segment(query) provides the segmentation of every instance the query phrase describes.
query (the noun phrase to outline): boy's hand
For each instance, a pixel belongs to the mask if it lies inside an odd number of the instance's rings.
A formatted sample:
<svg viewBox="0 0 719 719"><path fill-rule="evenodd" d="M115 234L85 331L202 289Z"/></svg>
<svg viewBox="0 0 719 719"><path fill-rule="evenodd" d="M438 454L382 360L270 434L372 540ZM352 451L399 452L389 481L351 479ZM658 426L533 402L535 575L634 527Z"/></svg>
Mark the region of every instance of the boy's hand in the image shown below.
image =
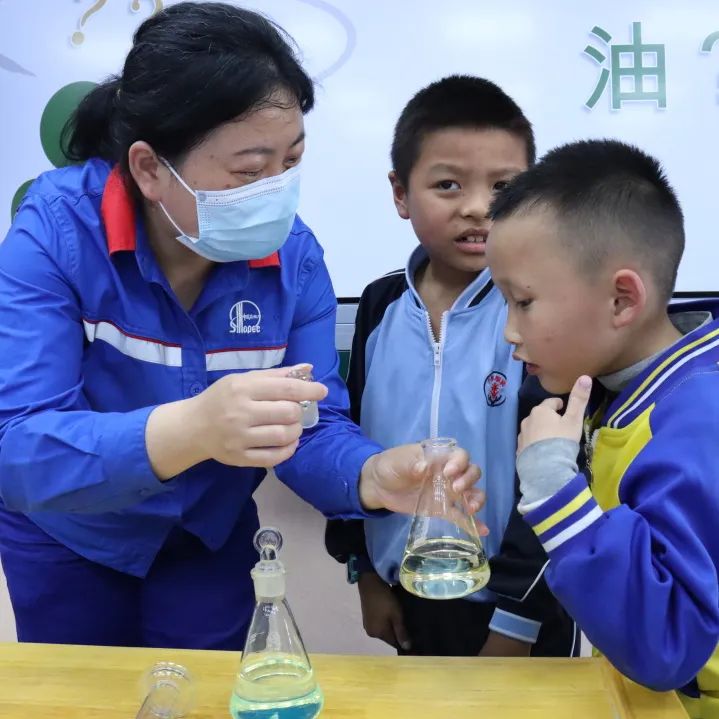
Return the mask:
<svg viewBox="0 0 719 719"><path fill-rule="evenodd" d="M526 657L530 656L531 644L501 634L490 630L486 641L482 649L479 653L479 657Z"/></svg>
<svg viewBox="0 0 719 719"><path fill-rule="evenodd" d="M559 414L564 403L558 398L550 398L533 408L529 416L522 421L520 434L518 440L517 455L529 446L545 439L564 438L579 442L582 435L584 415L588 402L592 386L592 379L587 376L579 376L569 396L566 410L563 415Z"/></svg>
<svg viewBox="0 0 719 719"><path fill-rule="evenodd" d="M380 576L373 572L363 572L360 576L358 583L361 605L363 625L368 636L379 639L397 649L401 648L405 651L411 650L411 643L404 622L402 609L390 586L386 584Z"/></svg>

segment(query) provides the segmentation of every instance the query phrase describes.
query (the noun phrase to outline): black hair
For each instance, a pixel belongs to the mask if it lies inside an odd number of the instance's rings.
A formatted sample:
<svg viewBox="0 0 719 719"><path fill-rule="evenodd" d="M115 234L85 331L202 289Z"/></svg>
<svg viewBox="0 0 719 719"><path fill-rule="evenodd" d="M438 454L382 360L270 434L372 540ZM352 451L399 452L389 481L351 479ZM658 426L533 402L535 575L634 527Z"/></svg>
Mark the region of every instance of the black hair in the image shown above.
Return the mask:
<svg viewBox="0 0 719 719"><path fill-rule="evenodd" d="M428 133L440 130L455 128L488 129L502 129L514 134L525 141L528 165L534 164L536 149L532 127L520 108L499 86L488 80L473 76L453 75L432 83L415 94L402 111L395 128L391 152L392 166L402 184L407 188L411 172L420 154L422 143Z"/></svg>
<svg viewBox="0 0 719 719"><path fill-rule="evenodd" d="M591 274L614 252L628 251L643 263L651 273L663 300L670 301L685 243L683 215L678 199L658 161L634 146L614 140L588 140L563 145L548 152L538 164L518 176L495 197L490 212L493 221L500 221L513 215L546 207L555 214L560 226L560 239L576 254L580 267Z"/></svg>
<svg viewBox="0 0 719 719"><path fill-rule="evenodd" d="M311 111L314 101L314 85L295 56L293 40L279 27L258 13L219 2L182 2L171 6L146 20L136 31L121 74L110 78L92 90L80 104L63 131L64 152L69 159L76 162L98 157L120 164L121 172L128 178L128 149L135 141L144 140L161 156L174 163L204 139L211 131L223 124L265 106L286 106L277 91L288 93L303 113Z"/></svg>

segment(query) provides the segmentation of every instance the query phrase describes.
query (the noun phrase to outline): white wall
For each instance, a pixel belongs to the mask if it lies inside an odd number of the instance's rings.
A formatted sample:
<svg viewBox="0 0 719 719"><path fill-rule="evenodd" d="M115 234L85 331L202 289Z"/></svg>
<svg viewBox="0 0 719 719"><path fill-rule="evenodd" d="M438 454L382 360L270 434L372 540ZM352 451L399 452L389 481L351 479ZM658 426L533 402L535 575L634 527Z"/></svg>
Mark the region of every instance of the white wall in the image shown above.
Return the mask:
<svg viewBox="0 0 719 719"><path fill-rule="evenodd" d="M678 277L678 291L715 291L719 288L715 269L719 263L719 245L715 238L715 176L719 158L717 75L719 68L719 42L705 53L700 48L719 26L716 0L638 0L602 3L567 0L492 2L485 0L399 0L380 3L355 0L229 0L265 12L296 38L307 70L319 81L316 108L307 116L307 152L304 160L300 212L323 244L336 291L342 297L358 296L367 282L403 264L415 241L410 224L397 218L386 179L393 126L409 96L431 81L452 73L480 73L498 83L517 100L535 126L540 154L556 144L585 137L616 137L638 144L662 160L685 208L688 247ZM107 2L90 14L90 1L46 0L0 2L0 99L14 111L4 113L0 145L0 239L10 223L10 202L20 185L51 167L37 132L49 100L70 83L99 80L120 68L135 29L150 14L153 3ZM609 34L612 46L631 44L634 22L641 23L642 42L654 46L636 57L647 65L658 45L666 54L666 108L649 99L625 101L618 110L611 107L609 87L591 110L585 105L609 63L592 59L584 48L609 58L610 46L591 31L597 25ZM620 84L624 94L634 86L633 78L624 75ZM645 77L647 91L660 82L656 75ZM70 42L83 23L84 42Z"/></svg>

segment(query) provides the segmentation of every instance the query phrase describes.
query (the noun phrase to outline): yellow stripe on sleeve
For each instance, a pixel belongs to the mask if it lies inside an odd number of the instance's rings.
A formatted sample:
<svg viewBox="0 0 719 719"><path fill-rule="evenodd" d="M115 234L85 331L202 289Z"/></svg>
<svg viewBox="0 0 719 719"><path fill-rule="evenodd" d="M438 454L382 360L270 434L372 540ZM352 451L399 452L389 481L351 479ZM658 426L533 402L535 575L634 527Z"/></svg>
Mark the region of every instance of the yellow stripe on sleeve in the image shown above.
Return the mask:
<svg viewBox="0 0 719 719"><path fill-rule="evenodd" d="M592 499L592 494L588 486L572 500L559 510L538 524L532 527L536 534L541 534L555 526L563 520L568 517Z"/></svg>

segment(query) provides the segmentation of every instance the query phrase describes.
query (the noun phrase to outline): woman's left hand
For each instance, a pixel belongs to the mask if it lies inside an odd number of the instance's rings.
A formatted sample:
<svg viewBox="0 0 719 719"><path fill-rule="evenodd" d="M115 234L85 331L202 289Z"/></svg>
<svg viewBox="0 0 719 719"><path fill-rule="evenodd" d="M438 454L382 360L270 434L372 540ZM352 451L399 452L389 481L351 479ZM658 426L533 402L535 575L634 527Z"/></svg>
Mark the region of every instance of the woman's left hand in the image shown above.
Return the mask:
<svg viewBox="0 0 719 719"><path fill-rule="evenodd" d="M362 469L359 486L360 501L367 510L385 509L406 514L413 514L416 508L417 501L427 469L421 445L413 444L395 447L372 456L366 461ZM481 475L479 468L470 462L469 454L464 449L455 449L444 468L445 477L452 482L453 490L460 494L464 492L469 511L475 513L483 506L485 498L483 491L473 488ZM480 535L485 535L489 532L484 525L477 523Z"/></svg>

